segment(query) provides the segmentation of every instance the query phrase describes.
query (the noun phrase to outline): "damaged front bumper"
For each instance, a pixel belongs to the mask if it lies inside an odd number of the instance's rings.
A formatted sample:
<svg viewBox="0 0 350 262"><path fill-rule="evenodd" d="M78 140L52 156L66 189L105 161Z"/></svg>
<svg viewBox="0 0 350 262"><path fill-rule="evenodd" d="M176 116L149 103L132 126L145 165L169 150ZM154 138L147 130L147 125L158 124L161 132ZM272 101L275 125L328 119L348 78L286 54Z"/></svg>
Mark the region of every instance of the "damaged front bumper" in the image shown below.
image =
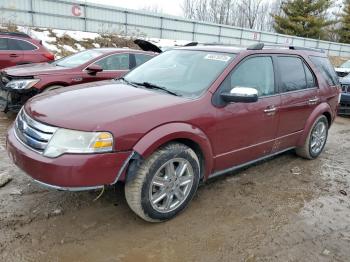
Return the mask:
<svg viewBox="0 0 350 262"><path fill-rule="evenodd" d="M29 99L38 93L35 89L23 90L14 90L4 87L6 86L1 86L0 89L0 111L7 113L8 112L13 112L18 113L19 111L28 99Z"/></svg>

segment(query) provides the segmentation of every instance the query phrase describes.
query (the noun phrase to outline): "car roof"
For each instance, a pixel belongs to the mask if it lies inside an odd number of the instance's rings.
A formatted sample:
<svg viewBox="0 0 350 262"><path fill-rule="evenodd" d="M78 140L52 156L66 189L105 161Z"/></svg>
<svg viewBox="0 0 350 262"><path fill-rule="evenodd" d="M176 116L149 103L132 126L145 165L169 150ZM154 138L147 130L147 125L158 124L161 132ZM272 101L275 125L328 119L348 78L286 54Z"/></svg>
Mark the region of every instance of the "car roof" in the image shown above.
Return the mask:
<svg viewBox="0 0 350 262"><path fill-rule="evenodd" d="M238 54L239 53L246 52L252 54L257 53L257 54L261 53L262 54L266 53L277 54L287 54L308 55L315 55L319 56L326 57L326 55L324 51L320 49L307 48L301 47L290 46L280 45L274 45L270 46L268 45L264 46L264 45L259 46L255 45L248 47L239 46L223 45L196 45L198 46L182 47L176 47L173 49L190 50L194 50L210 52L218 52Z"/></svg>
<svg viewBox="0 0 350 262"><path fill-rule="evenodd" d="M20 32L0 32L0 37L16 37L28 39L32 39L32 37L27 34Z"/></svg>
<svg viewBox="0 0 350 262"><path fill-rule="evenodd" d="M149 54L155 54L152 52L148 52L136 49L133 49L125 47L126 48L95 48L91 50L97 50L95 51L102 52L104 54L110 53L123 52L135 52Z"/></svg>

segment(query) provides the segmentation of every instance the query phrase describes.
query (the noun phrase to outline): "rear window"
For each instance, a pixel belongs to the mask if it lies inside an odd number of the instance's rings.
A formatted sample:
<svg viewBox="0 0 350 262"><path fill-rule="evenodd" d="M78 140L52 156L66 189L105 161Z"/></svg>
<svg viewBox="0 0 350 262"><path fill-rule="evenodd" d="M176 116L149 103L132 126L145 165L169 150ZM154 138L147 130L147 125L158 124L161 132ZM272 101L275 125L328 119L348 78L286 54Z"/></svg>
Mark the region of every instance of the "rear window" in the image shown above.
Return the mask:
<svg viewBox="0 0 350 262"><path fill-rule="evenodd" d="M334 69L334 68L328 59L329 58L324 57L312 56L308 56L315 65L323 76L329 85L337 85L339 84L339 80Z"/></svg>
<svg viewBox="0 0 350 262"><path fill-rule="evenodd" d="M17 40L16 39L16 43L18 47L22 50L27 51L36 50L37 48L37 47L25 41Z"/></svg>

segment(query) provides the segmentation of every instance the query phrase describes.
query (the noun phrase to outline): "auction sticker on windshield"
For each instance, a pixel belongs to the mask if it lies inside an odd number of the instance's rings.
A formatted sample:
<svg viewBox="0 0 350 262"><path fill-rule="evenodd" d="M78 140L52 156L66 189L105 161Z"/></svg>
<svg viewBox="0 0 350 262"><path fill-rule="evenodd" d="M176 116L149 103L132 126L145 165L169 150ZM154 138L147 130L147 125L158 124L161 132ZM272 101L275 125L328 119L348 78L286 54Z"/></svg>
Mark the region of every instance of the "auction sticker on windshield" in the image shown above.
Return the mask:
<svg viewBox="0 0 350 262"><path fill-rule="evenodd" d="M226 62L230 60L231 58L230 56L222 55L211 54L207 54L204 58L208 60L213 60Z"/></svg>

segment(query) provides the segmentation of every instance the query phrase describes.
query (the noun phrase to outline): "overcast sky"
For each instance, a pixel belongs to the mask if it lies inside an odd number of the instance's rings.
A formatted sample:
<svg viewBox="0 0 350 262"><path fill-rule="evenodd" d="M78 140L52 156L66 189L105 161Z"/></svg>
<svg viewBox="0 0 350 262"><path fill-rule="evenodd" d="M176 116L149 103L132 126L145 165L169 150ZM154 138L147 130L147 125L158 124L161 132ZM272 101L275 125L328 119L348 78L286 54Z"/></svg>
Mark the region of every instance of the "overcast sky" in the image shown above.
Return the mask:
<svg viewBox="0 0 350 262"><path fill-rule="evenodd" d="M182 11L181 6L183 0L87 0L85 1L99 4L110 5L124 8L135 9L141 9L145 7L151 7L156 6L160 8L165 14L175 15L177 16L182 15Z"/></svg>

